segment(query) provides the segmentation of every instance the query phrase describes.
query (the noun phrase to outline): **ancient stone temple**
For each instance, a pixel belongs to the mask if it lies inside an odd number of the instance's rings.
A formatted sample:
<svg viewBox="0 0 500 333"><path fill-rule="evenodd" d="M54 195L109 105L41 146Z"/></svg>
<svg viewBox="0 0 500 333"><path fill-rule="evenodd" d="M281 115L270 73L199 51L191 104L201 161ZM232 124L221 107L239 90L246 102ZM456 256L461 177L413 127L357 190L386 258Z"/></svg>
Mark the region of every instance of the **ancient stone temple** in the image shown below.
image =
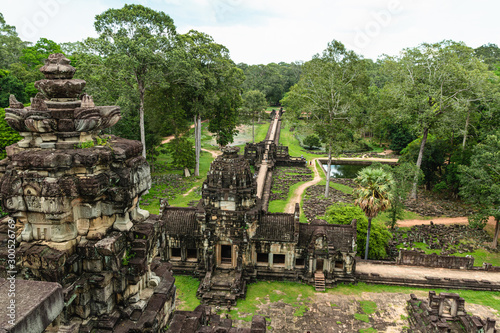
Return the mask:
<svg viewBox="0 0 500 333"><path fill-rule="evenodd" d="M212 164L202 187L202 198L196 208L182 208L163 205L160 219L165 224L166 244L164 256L172 265L174 272L191 273L203 279L197 293L204 302L211 304L234 304L237 298L244 296L247 282L257 279L272 279L302 281L313 284L320 290L340 282L353 282L355 267L354 257L356 252L356 220L350 225L330 225L318 220L308 224L299 222L299 208L297 204L294 214L278 213L269 213L263 210L261 200L257 195L257 185L248 161L244 156L238 155L239 147L227 147L222 149L223 153Z"/></svg>
<svg viewBox="0 0 500 333"><path fill-rule="evenodd" d="M31 106L26 108L12 96L6 112L6 121L25 139L6 148L7 158L0 162L0 184L2 208L16 224L18 246L16 253L18 279L58 282L63 288L64 310L48 330L66 332L112 331L117 332L157 332L166 325L174 305L175 295L174 280L168 264L154 257L164 252L164 226L157 216L151 216L137 205L141 196L150 188L151 182L149 167L142 155L142 143L111 136L98 136L101 130L114 125L120 118L120 109L116 106L95 106L91 96L81 95L86 81L72 78L75 70L62 54L52 54L41 69L46 79L34 83L40 92L32 101ZM1 228L0 240L4 243L6 228ZM6 253L2 252L0 265L5 266ZM0 269L0 274L5 276L5 269ZM6 251L3 245L0 251Z"/></svg>
<svg viewBox="0 0 500 333"><path fill-rule="evenodd" d="M465 308L465 300L456 293L440 293L438 296L435 291L430 291L428 299L424 300L419 299L413 294L410 295L410 299L407 303L408 317L412 332L429 333L447 332L468 333L497 333L495 327L496 321L490 318L485 320L477 316L468 314Z"/></svg>

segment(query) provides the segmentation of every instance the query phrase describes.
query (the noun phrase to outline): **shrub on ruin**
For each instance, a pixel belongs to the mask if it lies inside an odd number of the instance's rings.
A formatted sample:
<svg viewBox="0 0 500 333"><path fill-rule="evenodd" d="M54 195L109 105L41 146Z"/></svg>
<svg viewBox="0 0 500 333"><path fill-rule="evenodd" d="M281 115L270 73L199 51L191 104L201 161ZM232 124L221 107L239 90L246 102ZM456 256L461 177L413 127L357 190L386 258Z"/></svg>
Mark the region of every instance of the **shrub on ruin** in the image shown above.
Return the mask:
<svg viewBox="0 0 500 333"><path fill-rule="evenodd" d="M336 203L328 208L325 214L325 220L330 224L350 224L354 218L357 220L357 252L364 255L368 225L368 221L363 211L357 206L340 203ZM376 220L372 220L369 252L368 257L371 259L382 259L387 257L386 248L389 240L392 236L383 223Z"/></svg>

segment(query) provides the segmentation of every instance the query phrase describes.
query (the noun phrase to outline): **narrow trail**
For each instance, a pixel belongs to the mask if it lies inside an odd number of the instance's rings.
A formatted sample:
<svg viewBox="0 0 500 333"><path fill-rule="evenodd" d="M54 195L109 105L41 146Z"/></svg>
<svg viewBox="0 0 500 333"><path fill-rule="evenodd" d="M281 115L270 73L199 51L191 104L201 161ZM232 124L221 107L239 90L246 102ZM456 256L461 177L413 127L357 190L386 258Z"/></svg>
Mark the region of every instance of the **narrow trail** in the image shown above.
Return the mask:
<svg viewBox="0 0 500 333"><path fill-rule="evenodd" d="M161 144L165 144L169 142L174 139L174 135L170 135L172 136L164 137L163 139L161 143ZM195 127L195 126L194 122L189 128L191 129ZM209 120L203 120L202 123L204 123L208 121Z"/></svg>
<svg viewBox="0 0 500 333"><path fill-rule="evenodd" d="M400 227L409 227L417 225L428 224L432 222L435 224L468 224L468 217L444 217L442 218L436 218L425 220L416 219L406 220L401 220L396 223ZM495 219L491 216L489 220L487 225L494 229L496 225Z"/></svg>
<svg viewBox="0 0 500 333"><path fill-rule="evenodd" d="M211 157L216 158L222 154L222 152L220 151L216 151L203 148L200 149L207 152L208 152L213 156ZM184 198L185 197L187 196L197 188L199 187L197 186L195 186L186 192L187 193L182 194Z"/></svg>
<svg viewBox="0 0 500 333"><path fill-rule="evenodd" d="M221 155L222 155L222 152L220 151L216 151L203 148L200 149L206 152L208 152L213 156L211 157L216 158Z"/></svg>
<svg viewBox="0 0 500 333"><path fill-rule="evenodd" d="M301 185L296 189L289 201L284 210L285 213L294 213L296 203L300 203L303 192L309 187L314 185L320 182L321 180L317 167L317 158L313 159L314 176L313 180L312 180Z"/></svg>

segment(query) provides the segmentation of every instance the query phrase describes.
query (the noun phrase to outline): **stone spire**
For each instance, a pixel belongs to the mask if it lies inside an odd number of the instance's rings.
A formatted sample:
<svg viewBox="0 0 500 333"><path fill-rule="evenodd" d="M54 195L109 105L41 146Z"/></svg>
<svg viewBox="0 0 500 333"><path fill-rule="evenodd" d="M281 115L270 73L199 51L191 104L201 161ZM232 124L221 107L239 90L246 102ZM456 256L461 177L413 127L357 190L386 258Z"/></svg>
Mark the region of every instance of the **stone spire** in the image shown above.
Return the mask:
<svg viewBox="0 0 500 333"><path fill-rule="evenodd" d="M63 149L72 149L78 144L95 140L101 130L115 125L120 120L120 108L116 106L95 106L91 97L81 93L86 84L85 80L77 79L72 79L76 69L70 65L70 60L60 53L51 54L40 71L44 74L45 79L35 82L35 86L40 92L31 101L31 106L26 108L11 95L10 101L10 107L5 110L5 121L24 138L15 148L17 152L22 148ZM11 148L7 153L11 154Z"/></svg>
<svg viewBox="0 0 500 333"><path fill-rule="evenodd" d="M138 203L141 195L149 189L151 182L149 166L141 155L142 147L139 142L113 137L99 137L100 130L113 126L120 118L120 108L116 106L96 106L91 96L81 93L87 82L80 79L73 79L75 69L63 54L51 54L40 71L45 75L45 79L36 82L35 86L40 92L31 101L31 105L26 108L12 96L5 117L8 124L23 136L23 140L6 148L8 158L0 162L0 197L5 211L10 213L22 227L22 234L17 236L22 241L44 240L56 248L73 248L79 239L100 239L112 228L122 231L131 229L134 221L143 221L150 213L139 208Z"/></svg>
<svg viewBox="0 0 500 333"><path fill-rule="evenodd" d="M213 161L207 174L207 178L204 183L202 193L203 203L205 207L214 207L223 210L238 211L247 210L255 206L256 202L256 182L250 169L249 163L242 155L238 155L240 147L225 147L221 149L223 154Z"/></svg>

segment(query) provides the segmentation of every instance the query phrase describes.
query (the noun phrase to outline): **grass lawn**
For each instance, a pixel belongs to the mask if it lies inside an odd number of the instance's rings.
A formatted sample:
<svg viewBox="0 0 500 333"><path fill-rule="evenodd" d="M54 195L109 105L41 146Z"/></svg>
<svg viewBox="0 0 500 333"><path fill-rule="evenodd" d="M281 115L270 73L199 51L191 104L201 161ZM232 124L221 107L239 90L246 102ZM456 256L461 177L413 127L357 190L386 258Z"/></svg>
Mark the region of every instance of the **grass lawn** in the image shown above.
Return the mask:
<svg viewBox="0 0 500 333"><path fill-rule="evenodd" d="M457 293L465 299L466 303L478 304L488 306L500 312L500 292L496 291L483 291L461 290L434 289L419 288L398 286L378 285L374 285L363 283L359 283L355 285L340 284L335 288L327 289L327 293L350 295L360 295L365 292L386 293L404 293L408 295L417 291L423 291L427 293L429 290L433 290L437 293L446 292Z"/></svg>
<svg viewBox="0 0 500 333"><path fill-rule="evenodd" d="M177 289L177 299L181 301L176 303L176 310L183 311L190 311L194 310L197 306L201 304L199 299L196 296L196 292L199 286L200 281L192 276L176 275L175 278L175 285Z"/></svg>
<svg viewBox="0 0 500 333"><path fill-rule="evenodd" d="M302 316L307 309L309 304L314 301L315 290L313 286L303 284L294 282L274 281L259 281L247 285L247 294L245 300L238 300L237 304L229 313L233 320L236 319L251 321L251 316L258 312L258 305L267 303L268 301L275 302L281 301L296 308L294 316ZM457 293L465 299L466 303L478 304L490 307L500 312L500 292L462 290L430 289L398 286L376 285L361 283L355 285L345 284L340 284L336 287L325 291L326 293L340 295L361 295L366 292L379 293L403 293L409 295L418 291L426 293L430 290L436 291L436 293L445 292ZM176 275L176 285L178 294L178 298L182 300L181 304L178 304L177 310L194 310L200 303L196 296L196 292L200 282L195 278L188 276ZM364 318L376 312L377 306L375 302L371 301L359 301L363 312ZM227 313L227 310L221 312Z"/></svg>
<svg viewBox="0 0 500 333"><path fill-rule="evenodd" d="M275 281L260 281L247 285L247 292L245 300L238 300L237 304L229 313L233 320L238 320L251 321L253 315L257 313L258 309L258 305L267 303L269 301L275 303L281 301L294 307L295 309L294 316L302 316L308 309L307 305L311 302L315 292L313 286L293 282ZM220 313L228 313L226 309Z"/></svg>

